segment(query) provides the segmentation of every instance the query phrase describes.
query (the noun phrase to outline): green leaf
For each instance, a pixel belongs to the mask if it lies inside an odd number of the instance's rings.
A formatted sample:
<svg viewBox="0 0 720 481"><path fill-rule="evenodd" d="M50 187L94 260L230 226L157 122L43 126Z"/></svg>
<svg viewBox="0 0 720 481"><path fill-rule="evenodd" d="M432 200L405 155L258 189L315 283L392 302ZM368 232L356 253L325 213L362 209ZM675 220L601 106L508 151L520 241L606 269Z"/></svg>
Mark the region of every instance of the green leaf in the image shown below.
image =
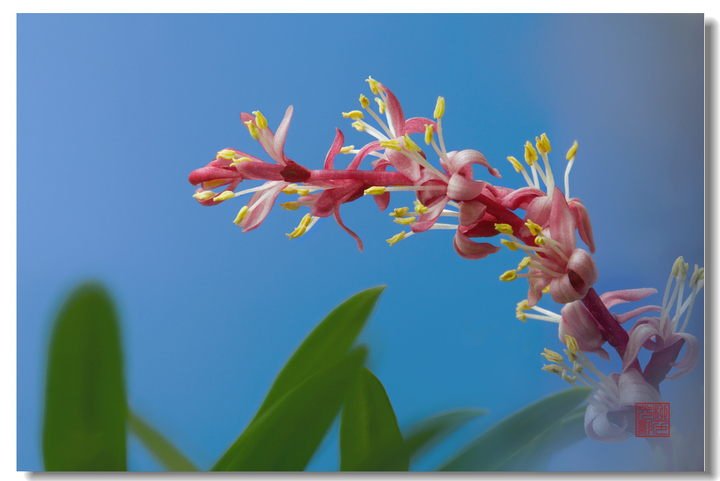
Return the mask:
<svg viewBox="0 0 720 481"><path fill-rule="evenodd" d="M340 429L341 471L397 471L409 469L409 458L396 417L383 385L372 372L365 368L361 368L354 384L348 391L343 407Z"/></svg>
<svg viewBox="0 0 720 481"><path fill-rule="evenodd" d="M510 459L497 470L504 471L543 471L553 456L576 442L586 438L584 423L586 404L578 407L549 427L520 450Z"/></svg>
<svg viewBox="0 0 720 481"><path fill-rule="evenodd" d="M169 471L198 471L198 468L178 449L158 431L150 425L134 412L129 409L128 426L130 430L142 443L159 463Z"/></svg>
<svg viewBox="0 0 720 481"><path fill-rule="evenodd" d="M273 404L316 372L342 359L364 326L377 301L385 286L379 286L362 291L349 298L337 307L312 331L295 352L278 375L252 422L256 420L266 412Z"/></svg>
<svg viewBox="0 0 720 481"><path fill-rule="evenodd" d="M560 392L540 400L526 407L495 424L473 441L458 454L439 468L439 470L464 471L496 471L500 469L517 453L544 431L567 414L580 403L585 400L591 391L587 388L577 388Z"/></svg>
<svg viewBox="0 0 720 481"><path fill-rule="evenodd" d="M218 471L299 471L304 469L339 411L348 388L353 382L367 354L367 349L362 347L353 351L332 366L318 372L307 379L285 395L247 428L212 469Z"/></svg>
<svg viewBox="0 0 720 481"><path fill-rule="evenodd" d="M486 414L488 411L484 409L470 408L464 409L457 409L441 413L435 415L413 424L406 429L404 434L405 442L409 452L411 465L415 463L419 460L430 450L468 422L479 416Z"/></svg>
<svg viewBox="0 0 720 481"><path fill-rule="evenodd" d="M60 310L54 323L49 346L42 441L44 468L49 471L126 471L126 402L119 326L113 303L104 288L94 282L79 286L72 292Z"/></svg>

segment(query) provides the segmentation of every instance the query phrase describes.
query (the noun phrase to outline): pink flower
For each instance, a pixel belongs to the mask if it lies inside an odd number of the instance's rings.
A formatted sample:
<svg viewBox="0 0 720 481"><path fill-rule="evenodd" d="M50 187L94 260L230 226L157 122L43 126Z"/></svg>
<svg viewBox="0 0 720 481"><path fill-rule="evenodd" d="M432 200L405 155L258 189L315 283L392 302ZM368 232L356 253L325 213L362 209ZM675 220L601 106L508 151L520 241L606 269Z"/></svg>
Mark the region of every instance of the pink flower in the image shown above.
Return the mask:
<svg viewBox="0 0 720 481"><path fill-rule="evenodd" d="M608 377L604 378L591 399L585 415L585 431L589 438L603 443L616 443L623 442L631 436L627 429L634 430L635 422L635 403L662 403L663 401L657 390L644 380L643 376L637 370L631 369L621 374L613 373Z"/></svg>

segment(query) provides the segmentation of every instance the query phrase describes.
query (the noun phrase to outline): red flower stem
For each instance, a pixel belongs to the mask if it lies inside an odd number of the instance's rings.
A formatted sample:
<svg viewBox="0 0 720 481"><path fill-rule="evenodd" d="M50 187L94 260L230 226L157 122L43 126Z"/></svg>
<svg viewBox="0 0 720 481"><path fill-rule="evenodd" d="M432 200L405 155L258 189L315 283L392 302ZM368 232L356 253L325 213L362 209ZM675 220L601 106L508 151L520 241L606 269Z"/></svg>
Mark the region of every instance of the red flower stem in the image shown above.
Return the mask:
<svg viewBox="0 0 720 481"><path fill-rule="evenodd" d="M610 344L618 353L622 359L624 355L629 339L628 333L608 310L597 293L594 288L590 288L582 301L585 306L598 324L600 328L604 333L606 339Z"/></svg>
<svg viewBox="0 0 720 481"><path fill-rule="evenodd" d="M310 183L314 181L349 180L359 180L371 185L384 186L391 186L396 185L409 186L414 185L412 181L399 172L366 171L358 170L311 170L310 176L306 182Z"/></svg>
<svg viewBox="0 0 720 481"><path fill-rule="evenodd" d="M665 378L667 374L672 368L671 363L675 362L685 342L683 339L681 339L669 347L653 353L650 360L646 366L643 375L646 381L654 387L659 393L659 385Z"/></svg>
<svg viewBox="0 0 720 481"><path fill-rule="evenodd" d="M536 247L533 236L524 236L520 235L520 231L525 225L524 220L508 209L489 197L483 194L479 194L475 199L483 204L487 207L487 212L497 219L499 223L504 223L508 224L513 228L514 236L521 240L529 246Z"/></svg>

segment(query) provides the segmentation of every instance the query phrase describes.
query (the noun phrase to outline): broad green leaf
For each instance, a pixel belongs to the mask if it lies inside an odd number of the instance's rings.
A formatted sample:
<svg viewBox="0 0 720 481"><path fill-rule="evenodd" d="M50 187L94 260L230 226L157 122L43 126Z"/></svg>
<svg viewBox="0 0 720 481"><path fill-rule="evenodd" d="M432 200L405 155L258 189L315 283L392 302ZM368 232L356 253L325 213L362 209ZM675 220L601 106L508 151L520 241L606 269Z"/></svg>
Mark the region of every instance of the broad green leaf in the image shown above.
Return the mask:
<svg viewBox="0 0 720 481"><path fill-rule="evenodd" d="M506 471L539 471L544 469L553 456L576 442L586 438L584 423L586 405L581 405L553 424L521 449L497 470Z"/></svg>
<svg viewBox="0 0 720 481"><path fill-rule="evenodd" d="M404 435L405 441L410 457L410 461L411 465L418 461L430 450L468 422L479 416L486 414L488 411L484 409L470 408L465 409L457 409L437 414L413 424L406 429Z"/></svg>
<svg viewBox="0 0 720 481"><path fill-rule="evenodd" d="M79 286L72 292L61 308L54 323L49 346L42 439L44 468L49 471L126 471L126 441L125 422L127 413L119 326L114 306L107 292L99 284L87 283Z"/></svg>
<svg viewBox="0 0 720 481"><path fill-rule="evenodd" d="M349 298L337 307L312 331L295 352L278 375L252 422L256 420L261 416L276 402L301 383L321 369L342 359L364 326L377 301L385 286L379 286L362 291Z"/></svg>
<svg viewBox="0 0 720 481"><path fill-rule="evenodd" d="M354 384L348 391L343 406L340 428L341 471L397 471L409 469L409 458L396 417L383 385L372 372L365 368L361 368Z"/></svg>
<svg viewBox="0 0 720 481"><path fill-rule="evenodd" d="M526 407L495 424L473 441L458 454L439 468L439 470L464 471L497 471L519 451L544 431L567 414L579 404L588 397L591 390L587 388L577 388L560 392L540 400Z"/></svg>
<svg viewBox="0 0 720 481"><path fill-rule="evenodd" d="M198 471L198 468L178 449L158 431L150 425L134 412L129 409L128 418L128 426L130 430L142 443L159 463L169 471Z"/></svg>
<svg viewBox="0 0 720 481"><path fill-rule="evenodd" d="M293 389L266 411L246 429L212 469L216 471L299 471L304 469L339 411L348 388L353 383L368 351L362 346L348 354L342 359L324 370L320 370Z"/></svg>

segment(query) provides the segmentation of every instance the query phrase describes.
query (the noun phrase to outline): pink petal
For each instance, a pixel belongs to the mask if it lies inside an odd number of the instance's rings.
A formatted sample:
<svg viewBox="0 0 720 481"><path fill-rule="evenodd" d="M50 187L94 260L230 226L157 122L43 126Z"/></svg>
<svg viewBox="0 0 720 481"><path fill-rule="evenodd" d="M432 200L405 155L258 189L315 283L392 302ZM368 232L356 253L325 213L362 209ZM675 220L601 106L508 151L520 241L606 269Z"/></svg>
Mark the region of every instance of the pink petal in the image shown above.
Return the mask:
<svg viewBox="0 0 720 481"><path fill-rule="evenodd" d="M524 187L507 194L502 200L502 205L510 210L515 210L519 208L524 210L528 209L531 202L538 197L546 198L548 201L550 200L543 191L530 187ZM535 219L539 216L534 216L530 219L542 226L543 224ZM548 207L548 213L547 217L549 220L549 204Z"/></svg>
<svg viewBox="0 0 720 481"><path fill-rule="evenodd" d="M278 156L279 156L284 160L288 159L287 158L284 153L284 146L287 134L291 120L293 112L293 107L292 105L288 107L281 123L278 128L274 138L273 147ZM285 163L277 159L279 163Z"/></svg>
<svg viewBox="0 0 720 481"><path fill-rule="evenodd" d="M409 119L405 122L405 133L408 134L421 133L425 133L426 129L425 125L432 125L434 133L437 133L437 126L436 122L430 119L426 118L418 117L413 118Z"/></svg>
<svg viewBox="0 0 720 481"><path fill-rule="evenodd" d="M595 247L592 228L588 212L579 199L571 199L569 203L569 207L578 226L578 230L580 237L589 248L591 253L595 254Z"/></svg>
<svg viewBox="0 0 720 481"><path fill-rule="evenodd" d="M447 156L451 164L451 173L456 173L461 171L465 167L474 164L481 165L487 168L488 172L495 177L501 177L498 170L491 167L483 154L475 150L467 149L456 153L453 157Z"/></svg>
<svg viewBox="0 0 720 481"><path fill-rule="evenodd" d="M243 233L248 232L258 227L264 220L273 206L278 196L283 189L289 185L287 182L267 182L269 188L255 193L248 204L249 209L259 203L241 223Z"/></svg>
<svg viewBox="0 0 720 481"><path fill-rule="evenodd" d="M404 175L414 182L418 181L421 176L421 169L419 164L402 153L391 149L386 149L385 154L391 164L396 170Z"/></svg>
<svg viewBox="0 0 720 481"><path fill-rule="evenodd" d="M189 182L193 185L197 185L201 183L222 179L227 180L228 183L237 178L242 181L244 176L234 168L221 168L208 165L199 169L194 170L188 177Z"/></svg>
<svg viewBox="0 0 720 481"><path fill-rule="evenodd" d="M648 306L644 306L633 310L626 313L615 316L618 322L618 323L622 324L633 318L638 316L647 312L654 311L660 312L663 309L659 306L655 306L652 305Z"/></svg>
<svg viewBox="0 0 720 481"><path fill-rule="evenodd" d="M406 134L405 125L405 120L403 111L398 100L390 90L382 84L378 82L380 86L385 92L387 97L386 102L386 106L388 115L392 124L391 128L396 138L402 137Z"/></svg>
<svg viewBox="0 0 720 481"><path fill-rule="evenodd" d="M565 335L569 335L575 338L581 350L589 352L599 349L606 341L600 330L596 321L581 301L575 301L565 305L561 311L561 320L558 331L558 336L561 342L565 343Z"/></svg>
<svg viewBox="0 0 720 481"><path fill-rule="evenodd" d="M585 418L585 431L589 438L595 441L607 443L618 443L626 441L631 435L626 432L627 420L620 426L616 426L610 422L607 416L608 412L601 407L594 404L589 404L586 411Z"/></svg>
<svg viewBox="0 0 720 481"><path fill-rule="evenodd" d="M630 407L634 409L636 403L658 403L663 401L657 390L646 381L641 373L634 369L631 369L622 373L618 381L618 385L620 396L620 403L622 407Z"/></svg>
<svg viewBox="0 0 720 481"><path fill-rule="evenodd" d="M387 192L386 193L379 195L374 195L373 197L381 212L382 212L388 207L390 200L390 194L391 193Z"/></svg>
<svg viewBox="0 0 720 481"><path fill-rule="evenodd" d="M333 143L325 158L324 167L325 170L334 170L334 160L335 156L339 153L343 146L344 142L344 136L340 130L336 128L336 135Z"/></svg>
<svg viewBox="0 0 720 481"><path fill-rule="evenodd" d="M334 211L334 215L335 219L342 229L352 236L356 240L358 248L361 253L363 250L363 244L361 240L357 234L353 231L345 226L340 216L339 211L339 205L338 208Z"/></svg>
<svg viewBox="0 0 720 481"><path fill-rule="evenodd" d="M440 216L449 199L443 196L441 197L437 197L434 202L428 205L424 205L428 208L427 212L419 216L417 222L411 224L411 230L415 233L424 232L432 227Z"/></svg>
<svg viewBox="0 0 720 481"><path fill-rule="evenodd" d="M678 333L673 336L685 340L687 347L686 353L681 360L675 363L671 363L671 366L676 367L680 370L669 377L665 378L671 380L677 379L687 374L693 370L699 361L700 357L700 343L696 337L687 333Z"/></svg>
<svg viewBox="0 0 720 481"><path fill-rule="evenodd" d="M549 226L550 222L550 217L552 210L552 198L546 195L543 195L532 200L529 204L526 210L525 220L531 220L544 228Z"/></svg>
<svg viewBox="0 0 720 481"><path fill-rule="evenodd" d="M567 253L575 249L575 233L576 227L574 219L570 211L566 201L564 195L559 188L555 187L552 198L552 207L550 215L549 227L552 239L563 245L564 249Z"/></svg>
<svg viewBox="0 0 720 481"><path fill-rule="evenodd" d="M623 359L623 369L625 369L636 360L641 349L647 340L648 340L653 336L660 336L661 334L657 326L654 322L649 322L641 324L636 323L629 333L629 338Z"/></svg>
<svg viewBox="0 0 720 481"><path fill-rule="evenodd" d="M657 293L657 290L652 288L640 288L636 289L630 289L606 292L599 297L608 309L616 305L627 302L632 302L640 300L650 295Z"/></svg>
<svg viewBox="0 0 720 481"><path fill-rule="evenodd" d="M482 181L475 181L456 173L452 175L449 181L447 191L447 196L451 199L457 201L467 201L477 198L482 192L486 183Z"/></svg>
<svg viewBox="0 0 720 481"><path fill-rule="evenodd" d="M458 230L454 238L454 249L461 257L472 260L476 260L484 258L491 254L497 253L502 248L488 243L479 243L473 241Z"/></svg>
<svg viewBox="0 0 720 481"><path fill-rule="evenodd" d="M480 219L485 214L487 207L486 205L478 201L470 200L472 201L467 201L460 204L459 213L459 223L464 226L468 226Z"/></svg>
<svg viewBox="0 0 720 481"><path fill-rule="evenodd" d="M362 195L362 181L353 181L344 186L325 190L313 205L311 209L311 215L318 217L328 217L343 203L347 201L353 196Z"/></svg>
<svg viewBox="0 0 720 481"><path fill-rule="evenodd" d="M380 141L374 141L365 145L355 156L347 168L347 170L356 170L366 155L371 152L372 152L384 149L380 145Z"/></svg>

